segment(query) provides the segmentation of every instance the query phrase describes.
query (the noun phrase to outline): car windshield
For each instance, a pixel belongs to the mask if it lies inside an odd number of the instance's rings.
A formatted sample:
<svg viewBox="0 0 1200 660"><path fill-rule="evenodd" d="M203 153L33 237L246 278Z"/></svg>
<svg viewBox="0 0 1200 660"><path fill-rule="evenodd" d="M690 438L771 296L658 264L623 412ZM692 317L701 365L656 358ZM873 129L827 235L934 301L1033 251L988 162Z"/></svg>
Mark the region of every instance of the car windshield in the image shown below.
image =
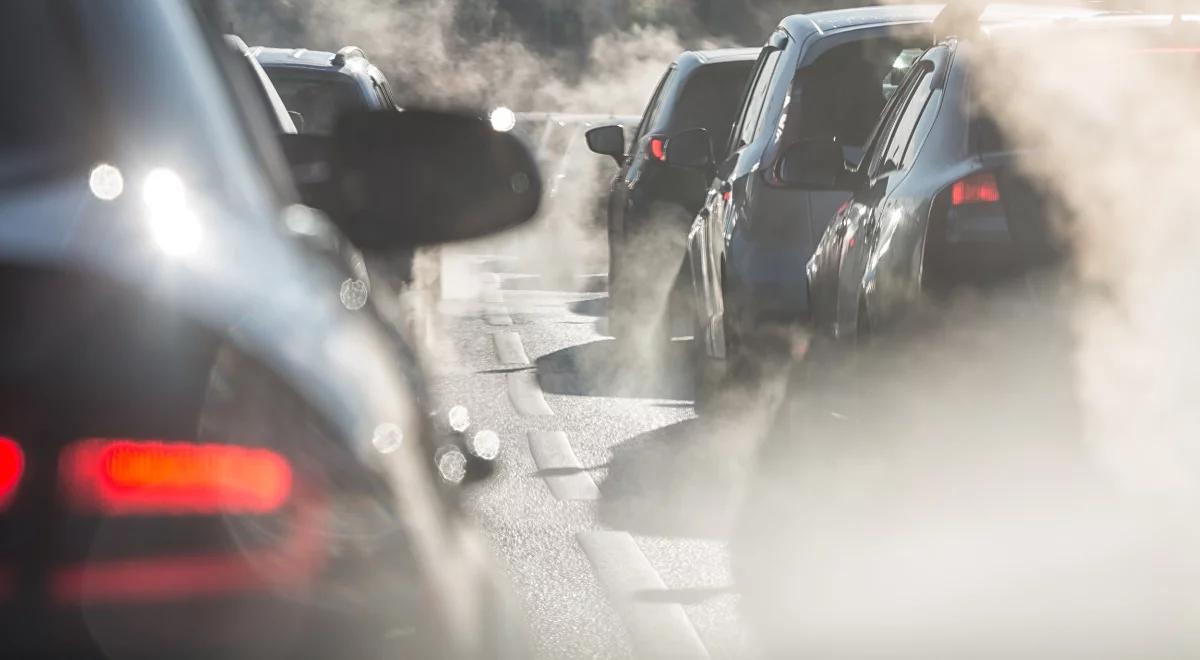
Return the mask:
<svg viewBox="0 0 1200 660"><path fill-rule="evenodd" d="M289 111L299 113L303 119L302 126L296 126L301 133L330 134L339 115L346 110L363 109L367 104L358 86L351 77L335 72L321 73L283 67L272 67L267 71L285 105Z"/></svg>

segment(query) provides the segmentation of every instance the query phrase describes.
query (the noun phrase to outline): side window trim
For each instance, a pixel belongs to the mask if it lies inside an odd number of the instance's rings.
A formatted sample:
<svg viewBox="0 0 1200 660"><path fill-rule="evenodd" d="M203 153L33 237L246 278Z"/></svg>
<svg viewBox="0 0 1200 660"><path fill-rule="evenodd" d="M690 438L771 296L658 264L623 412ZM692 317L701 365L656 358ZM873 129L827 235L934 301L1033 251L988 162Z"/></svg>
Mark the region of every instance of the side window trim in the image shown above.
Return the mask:
<svg viewBox="0 0 1200 660"><path fill-rule="evenodd" d="M742 95L742 100L737 117L731 131L726 153L731 154L742 146L740 137L744 129L748 108L752 101L753 91L757 86L757 82L766 64L766 59L774 49L770 46L766 46L760 52L751 75L748 79Z"/></svg>
<svg viewBox="0 0 1200 660"><path fill-rule="evenodd" d="M878 176L884 163L884 159L890 149L896 127L899 119L907 108L916 88L929 72L930 67L923 59L913 66L902 86L893 97L893 103L883 117L878 128L879 132L874 136L873 148L867 172L868 178L873 179Z"/></svg>
<svg viewBox="0 0 1200 660"><path fill-rule="evenodd" d="M668 82L676 71L676 65L672 64L663 75L660 79L645 109L634 138L634 145L639 142L649 128L650 121L655 114L661 101L661 96Z"/></svg>
<svg viewBox="0 0 1200 660"><path fill-rule="evenodd" d="M764 49L762 64L750 87L747 91L746 103L743 108L743 113L738 126L732 138L730 153L752 142L758 132L765 106L766 96L770 89L770 83L773 79L783 51L775 48Z"/></svg>
<svg viewBox="0 0 1200 660"><path fill-rule="evenodd" d="M912 138L920 118L932 95L929 87L932 83L931 72L927 72L922 75L913 88L903 110L899 112L893 134L886 150L885 158L897 168L903 166L903 154Z"/></svg>

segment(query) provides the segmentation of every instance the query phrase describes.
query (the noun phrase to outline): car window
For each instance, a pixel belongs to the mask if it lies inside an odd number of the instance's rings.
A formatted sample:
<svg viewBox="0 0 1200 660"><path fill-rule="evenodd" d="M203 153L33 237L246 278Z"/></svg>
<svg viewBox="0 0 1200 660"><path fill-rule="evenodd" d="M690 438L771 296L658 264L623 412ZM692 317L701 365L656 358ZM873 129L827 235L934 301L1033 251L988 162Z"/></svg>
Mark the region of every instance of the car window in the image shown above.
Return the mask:
<svg viewBox="0 0 1200 660"><path fill-rule="evenodd" d="M347 110L366 109L366 100L354 78L338 73L323 73L288 67L270 67L268 74L288 110L299 113L303 118L303 133L327 134L331 133L338 115Z"/></svg>
<svg viewBox="0 0 1200 660"><path fill-rule="evenodd" d="M748 91L741 119L735 137L736 143L732 145L731 152L742 146L752 142L758 130L768 90L782 52L781 50L771 49L763 56L752 85Z"/></svg>
<svg viewBox="0 0 1200 660"><path fill-rule="evenodd" d="M810 65L799 70L792 84L792 101L784 120L784 141L789 143L806 138L833 138L845 147L862 148L888 100L890 81L898 74L897 66L908 67L913 60L905 60L903 53L912 50L893 38L881 37L861 40L836 47L823 54Z"/></svg>
<svg viewBox="0 0 1200 660"><path fill-rule="evenodd" d="M663 92L669 82L675 73L675 68L673 64L663 76L660 81L646 108L641 122L636 133L635 142L639 141L656 121L661 110L663 98Z"/></svg>
<svg viewBox="0 0 1200 660"><path fill-rule="evenodd" d="M903 109L899 114L892 137L886 149L884 163L890 163L898 168L906 165L905 155L913 141L918 123L928 104L932 94L932 86L934 78L932 70L926 67L921 67L921 72Z"/></svg>
<svg viewBox="0 0 1200 660"><path fill-rule="evenodd" d="M888 144L900 112L906 107L906 102L916 84L923 76L922 67L914 67L900 84L899 88L887 104L868 140L868 144L861 163L867 167L867 173L869 177L875 177L880 170Z"/></svg>
<svg viewBox="0 0 1200 660"><path fill-rule="evenodd" d="M726 145L738 110L739 96L729 91L744 88L754 63L750 61L709 64L696 70L687 81L675 104L673 113L668 122L668 132L672 133L693 128L703 128L708 131L713 145Z"/></svg>

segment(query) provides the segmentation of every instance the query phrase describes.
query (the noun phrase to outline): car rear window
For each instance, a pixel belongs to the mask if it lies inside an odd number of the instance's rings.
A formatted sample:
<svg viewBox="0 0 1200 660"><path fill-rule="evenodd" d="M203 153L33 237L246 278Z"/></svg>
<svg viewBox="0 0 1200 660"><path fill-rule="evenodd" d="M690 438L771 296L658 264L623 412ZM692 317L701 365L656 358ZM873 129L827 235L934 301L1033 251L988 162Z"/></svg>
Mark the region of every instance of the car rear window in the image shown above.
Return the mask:
<svg viewBox="0 0 1200 660"><path fill-rule="evenodd" d="M103 149L99 141L106 131L96 129L104 124L102 108L87 91L86 68L78 52L69 47L75 42L54 13L57 3L22 0L4 4L4 18L0 22L0 118L0 181L46 175L89 162Z"/></svg>
<svg viewBox="0 0 1200 660"><path fill-rule="evenodd" d="M673 113L668 122L668 131L672 133L693 128L704 128L712 135L712 144L723 145L728 143L731 130L739 109L741 96L754 65L752 61L711 64L698 69L687 81L675 104Z"/></svg>
<svg viewBox="0 0 1200 660"><path fill-rule="evenodd" d="M298 127L302 133L330 134L338 116L343 111L367 109L369 105L361 90L352 77L335 72L323 73L288 67L270 67L267 73L288 110L299 113L303 117L302 127Z"/></svg>

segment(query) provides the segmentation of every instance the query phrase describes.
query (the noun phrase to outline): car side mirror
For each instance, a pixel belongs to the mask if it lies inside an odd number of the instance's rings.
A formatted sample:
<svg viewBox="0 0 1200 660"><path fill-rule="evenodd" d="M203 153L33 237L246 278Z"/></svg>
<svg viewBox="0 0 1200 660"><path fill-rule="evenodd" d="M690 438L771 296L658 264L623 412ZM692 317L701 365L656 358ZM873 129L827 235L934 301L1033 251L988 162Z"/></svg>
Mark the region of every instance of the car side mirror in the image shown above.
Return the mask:
<svg viewBox="0 0 1200 660"><path fill-rule="evenodd" d="M526 147L512 133L495 131L483 118L464 114L410 109L400 113L392 110L347 112L340 117L332 136L283 135L284 146L304 202L327 212L352 242L366 251L420 246L476 238L529 221L539 208L542 189L536 163Z"/></svg>
<svg viewBox="0 0 1200 660"><path fill-rule="evenodd" d="M788 146L783 152L776 167L775 177L781 186L816 190L843 189L852 187L853 173L847 171L845 159L842 145L831 138L812 138L801 140Z"/></svg>
<svg viewBox="0 0 1200 660"><path fill-rule="evenodd" d="M619 125L605 125L589 129L585 135L587 144L590 150L598 154L611 156L618 164L623 163L625 156L625 140L624 129Z"/></svg>
<svg viewBox="0 0 1200 660"><path fill-rule="evenodd" d="M673 166L691 169L711 170L714 165L714 159L711 139L706 128L695 128L680 132L667 139L665 147L665 159L668 164Z"/></svg>
<svg viewBox="0 0 1200 660"><path fill-rule="evenodd" d="M304 132L304 118L302 114L296 111L287 111L298 133Z"/></svg>

